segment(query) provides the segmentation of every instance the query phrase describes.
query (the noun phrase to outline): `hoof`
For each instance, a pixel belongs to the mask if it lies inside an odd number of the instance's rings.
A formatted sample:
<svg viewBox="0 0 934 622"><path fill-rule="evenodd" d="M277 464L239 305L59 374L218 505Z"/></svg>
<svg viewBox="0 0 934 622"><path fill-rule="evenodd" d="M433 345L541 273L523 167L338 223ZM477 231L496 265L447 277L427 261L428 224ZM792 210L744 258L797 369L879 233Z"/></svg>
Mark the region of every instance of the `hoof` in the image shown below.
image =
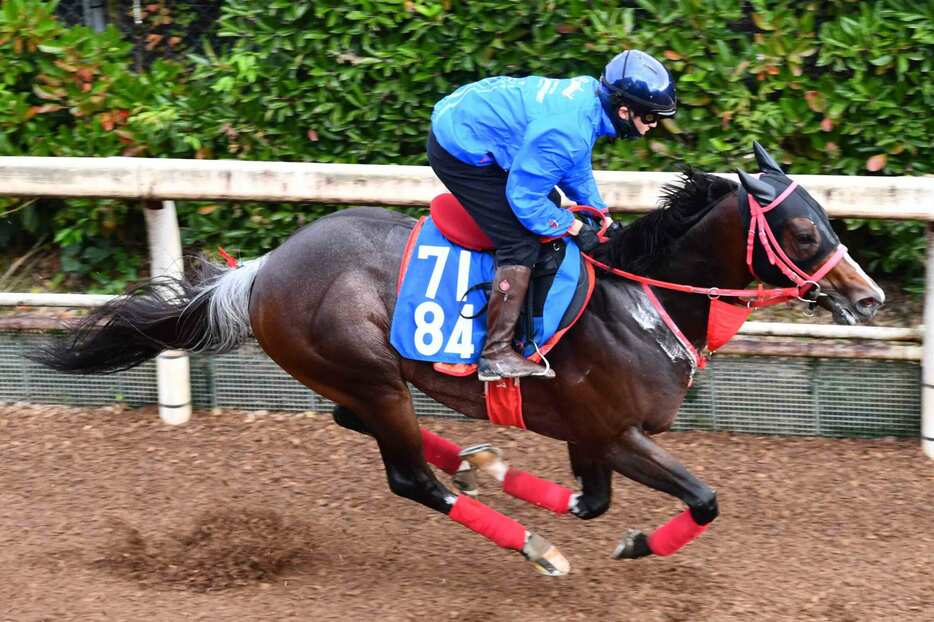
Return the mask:
<svg viewBox="0 0 934 622"><path fill-rule="evenodd" d="M458 454L463 459L458 470L452 477L452 482L462 493L475 497L479 495L479 490L477 472L482 471L495 476L499 474L504 475L507 467L501 460L501 450L487 443L483 443L464 448Z"/></svg>
<svg viewBox="0 0 934 622"><path fill-rule="evenodd" d="M531 534L521 552L524 557L530 562L538 573L548 576L563 576L568 574L570 570L570 564L560 551L543 538L535 533Z"/></svg>
<svg viewBox="0 0 934 622"><path fill-rule="evenodd" d="M647 556L652 554L648 546L647 536L642 532L638 530L628 530L623 539L612 555L613 559L636 559Z"/></svg>
<svg viewBox="0 0 934 622"><path fill-rule="evenodd" d="M463 460L459 469L451 478L452 484L462 493L472 497L477 497L479 494L479 490L477 474L475 469L468 461Z"/></svg>
<svg viewBox="0 0 934 622"><path fill-rule="evenodd" d="M500 450L488 443L481 443L464 448L459 452L459 456L463 459L466 459L472 456L489 452L493 452L497 457L501 454Z"/></svg>

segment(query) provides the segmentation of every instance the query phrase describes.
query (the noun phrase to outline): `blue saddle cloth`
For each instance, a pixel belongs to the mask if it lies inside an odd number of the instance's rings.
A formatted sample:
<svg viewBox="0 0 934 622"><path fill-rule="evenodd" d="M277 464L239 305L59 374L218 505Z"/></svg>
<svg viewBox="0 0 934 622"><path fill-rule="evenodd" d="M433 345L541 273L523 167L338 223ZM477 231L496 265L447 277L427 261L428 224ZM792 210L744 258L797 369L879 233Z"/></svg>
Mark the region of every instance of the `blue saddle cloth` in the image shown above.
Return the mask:
<svg viewBox="0 0 934 622"><path fill-rule="evenodd" d="M489 286L496 272L492 253L469 250L447 241L429 217L424 220L416 242L401 263L404 274L392 320L390 335L391 344L404 358L431 362L468 364L477 362L486 336L486 308ZM581 255L573 240L551 242L554 247L548 259L553 269L537 267L533 273L545 274L535 279L536 294L532 303L533 342L541 346L576 318L581 304L585 304L587 296L581 296L587 285ZM534 343L523 344L525 356L535 353Z"/></svg>

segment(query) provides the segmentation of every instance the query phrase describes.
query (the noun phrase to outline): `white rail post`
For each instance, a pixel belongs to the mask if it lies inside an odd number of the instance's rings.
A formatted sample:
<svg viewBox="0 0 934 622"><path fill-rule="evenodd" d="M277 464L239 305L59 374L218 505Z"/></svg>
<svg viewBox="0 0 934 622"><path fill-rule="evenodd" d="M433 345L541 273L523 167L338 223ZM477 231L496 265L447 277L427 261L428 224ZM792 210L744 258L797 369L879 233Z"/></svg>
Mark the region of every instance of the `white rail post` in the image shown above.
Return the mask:
<svg viewBox="0 0 934 622"><path fill-rule="evenodd" d="M144 211L149 241L152 277L167 276L178 278L183 277L183 264L180 235L174 202L144 201ZM189 357L183 350L168 350L161 353L156 359L160 417L166 424L179 425L188 422L191 415L191 395Z"/></svg>
<svg viewBox="0 0 934 622"><path fill-rule="evenodd" d="M925 328L923 340L922 380L922 410L921 433L922 449L927 456L934 459L934 224L928 223L926 228L927 234L926 280L924 310L924 322Z"/></svg>

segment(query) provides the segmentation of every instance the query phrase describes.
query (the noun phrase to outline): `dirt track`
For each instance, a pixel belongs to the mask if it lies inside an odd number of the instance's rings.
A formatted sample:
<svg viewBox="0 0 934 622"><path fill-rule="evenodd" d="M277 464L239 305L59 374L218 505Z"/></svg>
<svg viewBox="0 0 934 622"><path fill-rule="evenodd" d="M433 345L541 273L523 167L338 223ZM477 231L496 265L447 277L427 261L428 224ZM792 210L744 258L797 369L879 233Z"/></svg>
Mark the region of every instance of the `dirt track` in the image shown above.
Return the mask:
<svg viewBox="0 0 934 622"><path fill-rule="evenodd" d="M678 502L617 477L613 509L591 522L554 516L503 495L486 482L484 500L551 539L572 562L572 575L557 579L537 576L519 555L502 551L447 519L389 493L374 444L333 424L328 416L219 414L197 413L190 425L175 429L162 426L153 412L0 405L0 621L121 620L358 620L562 620L711 621L744 620L934 620L934 463L925 459L914 441L797 439L701 433L667 434L661 442L718 491L722 516L701 539L673 557L621 562L608 557L626 527L655 527L680 510ZM425 420L426 426L464 444L490 440L505 448L507 459L534 473L572 485L562 444L533 435L472 422Z"/></svg>

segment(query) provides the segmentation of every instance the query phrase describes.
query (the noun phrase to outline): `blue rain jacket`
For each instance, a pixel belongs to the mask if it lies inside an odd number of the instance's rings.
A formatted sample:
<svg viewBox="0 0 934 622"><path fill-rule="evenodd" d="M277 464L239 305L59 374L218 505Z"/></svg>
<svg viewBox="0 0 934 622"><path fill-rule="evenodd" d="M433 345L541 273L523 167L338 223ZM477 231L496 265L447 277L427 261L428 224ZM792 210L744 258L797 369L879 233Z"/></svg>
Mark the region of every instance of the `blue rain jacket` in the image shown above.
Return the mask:
<svg viewBox="0 0 934 622"><path fill-rule="evenodd" d="M463 86L437 103L432 113L432 129L440 145L460 161L476 166L487 166L495 163L508 172L506 196L518 220L528 229L539 236L562 236L573 224L573 214L557 207L546 197L556 185L573 201L606 210L593 177L591 157L593 145L599 136L615 136L615 131L597 96L598 82L590 76L558 79L531 76L525 78L493 77Z"/></svg>

